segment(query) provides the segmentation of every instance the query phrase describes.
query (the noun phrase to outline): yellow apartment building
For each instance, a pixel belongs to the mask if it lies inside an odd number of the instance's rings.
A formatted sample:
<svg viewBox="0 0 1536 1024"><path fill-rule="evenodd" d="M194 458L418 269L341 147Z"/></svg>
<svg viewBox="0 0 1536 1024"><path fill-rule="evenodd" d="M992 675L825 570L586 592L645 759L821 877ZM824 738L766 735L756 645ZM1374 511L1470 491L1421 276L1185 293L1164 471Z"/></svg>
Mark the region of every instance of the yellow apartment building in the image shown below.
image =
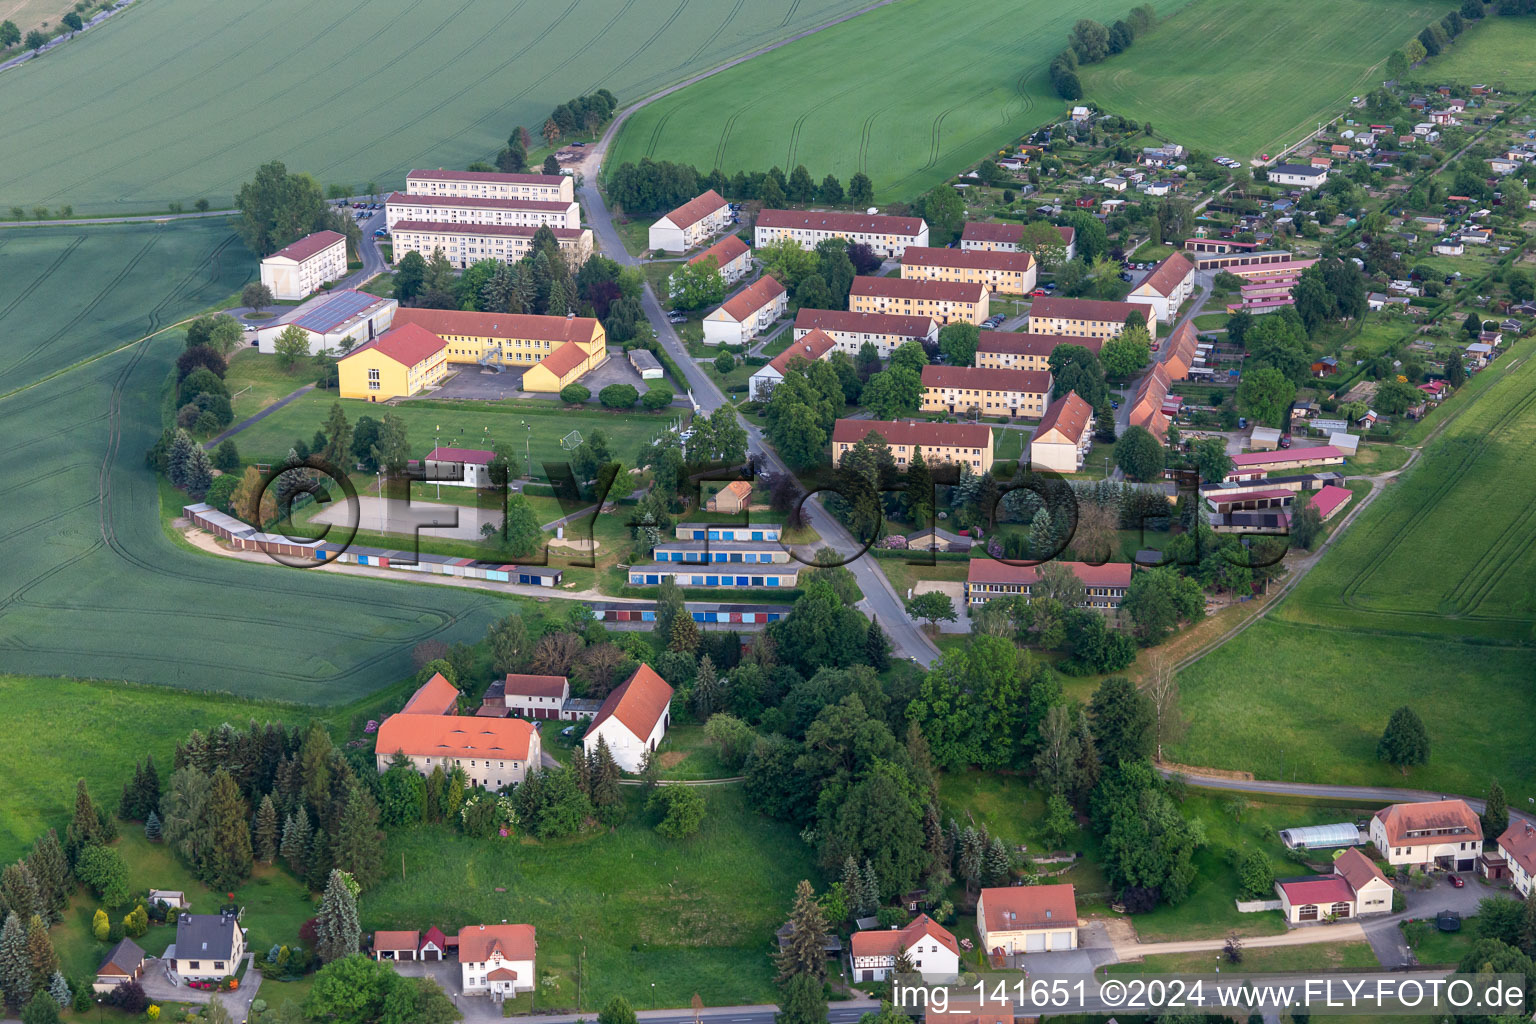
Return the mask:
<svg viewBox="0 0 1536 1024"><path fill-rule="evenodd" d="M854 279L849 296L849 308L851 312L892 314L909 316L930 317L940 323L963 322L979 325L989 317L989 292L982 283L955 283L943 281L860 276Z"/></svg>
<svg viewBox="0 0 1536 1024"><path fill-rule="evenodd" d="M1026 295L1036 287L1037 269L1033 256L1023 251L960 249L933 247L908 247L903 256L900 271L902 279L951 282L982 285L992 293Z"/></svg>

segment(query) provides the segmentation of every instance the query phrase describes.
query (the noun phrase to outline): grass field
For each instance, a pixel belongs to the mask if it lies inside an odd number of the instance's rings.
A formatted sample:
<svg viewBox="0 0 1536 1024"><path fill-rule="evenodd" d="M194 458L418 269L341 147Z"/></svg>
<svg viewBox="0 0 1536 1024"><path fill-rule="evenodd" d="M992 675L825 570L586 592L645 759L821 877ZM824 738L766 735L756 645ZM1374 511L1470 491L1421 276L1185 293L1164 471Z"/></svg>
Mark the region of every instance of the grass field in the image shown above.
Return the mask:
<svg viewBox="0 0 1536 1024"><path fill-rule="evenodd" d="M1256 5L1237 0L1197 0L1162 22L1128 52L1079 71L1087 99L1112 112L1152 123L1159 134L1195 149L1242 158L1275 151L1315 128L1317 119L1330 117L1354 95L1380 83L1377 65L1426 25L1455 6L1445 0L1298 0L1281 5Z"/></svg>
<svg viewBox="0 0 1536 1024"><path fill-rule="evenodd" d="M983 0L961 7L938 0L903 0L758 58L653 103L626 122L609 157L610 166L645 156L692 163L704 171L718 166L728 173L805 164L817 180L831 172L845 182L856 171L868 173L881 200L904 199L925 191L985 154L1061 114L1061 103L1050 90L1044 72L1077 18L1114 19L1125 11L1107 0L1090 0L1067 8L1037 0Z"/></svg>
<svg viewBox="0 0 1536 1024"><path fill-rule="evenodd" d="M0 21L8 20L13 21L24 35L31 29L47 25L51 27L56 26L64 14L73 9L72 0L0 0Z"/></svg>
<svg viewBox="0 0 1536 1024"><path fill-rule="evenodd" d="M537 133L554 104L605 86L624 104L705 68L856 8L860 0L763 0L731 4L694 0L574 0L553 4L473 0L427 5L416 0L275 0L258 9L207 4L197 0L154 0L0 81L0 106L11 112L0 162L0 206L72 203L77 213L164 209L170 201L226 203L260 163L276 158L327 183L396 185L411 167L457 166L494 156L516 124Z"/></svg>
<svg viewBox="0 0 1536 1024"><path fill-rule="evenodd" d="M1381 966L1368 941L1361 941L1338 943L1315 943L1291 946L1249 948L1244 950L1240 971L1305 973L1329 970L1376 970ZM1210 974L1219 969L1229 969L1221 951L1199 953L1151 955L1140 960L1112 965L1108 969L1109 974L1143 974L1176 975Z"/></svg>
<svg viewBox="0 0 1536 1024"><path fill-rule="evenodd" d="M22 675L117 679L318 704L347 702L406 675L411 646L428 637L474 639L511 604L487 592L349 578L212 558L173 541L162 526L159 483L144 465L143 454L160 432L161 389L181 342L180 331L172 331L0 398L0 476L9 487L0 509L0 545L6 559L0 595L0 671ZM230 292L231 275L214 272L211 251L168 250L159 264L160 287L146 280L134 293L111 293L97 308L113 309L108 324L172 323ZM122 339L96 337L85 323L66 328L73 314L61 287L55 306L39 309L21 300L0 307L0 351L19 353L16 387ZM68 250L73 239L56 234L57 252Z"/></svg>
<svg viewBox="0 0 1536 1024"><path fill-rule="evenodd" d="M1485 84L1504 90L1525 91L1536 89L1536 62L1531 61L1531 54L1536 51L1536 17L1488 17L1469 26L1450 49L1423 65L1414 75L1416 79L1438 83L1449 81L1470 85Z"/></svg>
<svg viewBox="0 0 1536 1024"><path fill-rule="evenodd" d="M539 1010L576 1009L574 978L578 951L584 949L582 1009L600 1007L614 994L624 994L640 1009L686 1006L696 991L706 1005L773 1002L772 934L787 914L796 882L805 877L821 888L806 845L790 828L749 812L739 786L700 788L707 807L700 834L677 842L656 835L639 787L625 787L630 818L620 827L570 840L530 843L473 840L434 828L394 833L387 842L384 859L393 874L360 900L364 928L422 928L435 923L450 934L463 925L509 919L531 922L538 930L541 983ZM398 873L404 856L405 880Z"/></svg>

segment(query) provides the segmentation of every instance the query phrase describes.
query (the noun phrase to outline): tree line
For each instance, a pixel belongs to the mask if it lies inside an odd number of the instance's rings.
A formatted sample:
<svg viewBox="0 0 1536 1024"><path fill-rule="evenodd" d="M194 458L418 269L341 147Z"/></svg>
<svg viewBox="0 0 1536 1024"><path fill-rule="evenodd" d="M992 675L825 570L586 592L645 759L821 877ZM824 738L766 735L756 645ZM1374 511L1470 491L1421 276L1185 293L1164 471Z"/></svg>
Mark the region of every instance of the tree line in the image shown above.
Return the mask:
<svg viewBox="0 0 1536 1024"><path fill-rule="evenodd" d="M673 209L712 189L726 199L741 201L757 200L772 209L790 202L867 207L874 199L872 179L858 171L848 180L847 189L835 175L827 174L818 184L804 165L797 165L787 176L777 165L766 172L739 171L728 177L719 167L703 172L691 165L643 158L639 163L624 162L608 175L607 190L610 200L632 216L645 216Z"/></svg>
<svg viewBox="0 0 1536 1024"><path fill-rule="evenodd" d="M1132 8L1125 19L1117 20L1109 27L1091 19L1078 19L1068 36L1068 46L1050 64L1048 74L1059 97L1068 100L1082 99L1083 91L1077 71L1080 65L1096 63L1130 48L1138 35L1143 34L1155 24L1155 11L1149 3Z"/></svg>

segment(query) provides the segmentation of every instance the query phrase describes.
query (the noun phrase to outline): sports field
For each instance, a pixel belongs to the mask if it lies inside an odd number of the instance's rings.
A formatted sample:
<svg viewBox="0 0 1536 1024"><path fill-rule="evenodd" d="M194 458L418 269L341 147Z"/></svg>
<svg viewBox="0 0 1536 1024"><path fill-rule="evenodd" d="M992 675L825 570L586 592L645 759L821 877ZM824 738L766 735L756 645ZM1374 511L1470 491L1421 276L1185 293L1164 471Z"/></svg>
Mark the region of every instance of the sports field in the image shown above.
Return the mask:
<svg viewBox="0 0 1536 1024"><path fill-rule="evenodd" d="M903 0L753 60L647 106L625 124L608 159L609 166L647 156L733 172L805 164L817 180L831 172L844 181L859 170L869 175L881 200L909 198L928 189L997 147L1062 114L1061 102L1050 90L1044 73L1049 60L1061 50L1074 20L1083 17L1106 19L1122 16L1129 5L1119 0L1087 0L1069 7L1040 0L983 0L960 6L940 0Z"/></svg>
<svg viewBox="0 0 1536 1024"><path fill-rule="evenodd" d="M0 148L0 207L73 204L76 213L156 209L202 197L225 204L259 164L276 158L327 183L377 183L392 188L412 166L455 166L492 157L518 123L536 133L554 104L605 86L624 104L705 68L859 7L863 0L570 0L453 0L444 4L405 0L275 0L256 6L207 3L203 0L152 0L0 80L0 109L6 110L6 144Z"/></svg>
<svg viewBox="0 0 1536 1024"><path fill-rule="evenodd" d="M1422 65L1411 75L1415 80L1439 84L1448 81L1470 85L1483 84L1510 91L1525 91L1536 89L1536 41L1536 17L1500 17L1486 18L1468 28L1446 52Z"/></svg>
<svg viewBox="0 0 1536 1024"><path fill-rule="evenodd" d="M1441 0L1289 0L1282 4L1254 4L1239 0L1197 0L1162 22L1129 51L1079 71L1087 98L1106 110L1152 123L1159 134L1189 147L1242 158L1275 151L1314 129L1318 118L1332 116L1354 96L1380 83L1379 62L1456 4Z"/></svg>
<svg viewBox="0 0 1536 1024"><path fill-rule="evenodd" d="M210 557L177 544L161 527L158 480L143 465L143 453L160 433L160 391L182 339L174 330L0 397L0 478L8 487L0 509L0 550L5 554L0 599L0 673L130 680L315 704L344 703L399 679L409 671L409 649L426 637L475 639L507 603L486 592L340 577ZM180 247L157 262L160 284L113 297L115 323L173 322L227 293L248 277L250 263L216 270L212 259L223 237L210 231L204 251ZM74 317L74 306L62 299L53 307L0 306L0 351L31 353ZM117 340L93 340L89 325L76 325L60 336L69 357L26 364L32 380L87 351L116 348ZM144 245L135 233L159 230L139 225L121 239L126 249ZM62 254L72 242L60 235L56 250ZM87 299L100 284L80 285Z"/></svg>

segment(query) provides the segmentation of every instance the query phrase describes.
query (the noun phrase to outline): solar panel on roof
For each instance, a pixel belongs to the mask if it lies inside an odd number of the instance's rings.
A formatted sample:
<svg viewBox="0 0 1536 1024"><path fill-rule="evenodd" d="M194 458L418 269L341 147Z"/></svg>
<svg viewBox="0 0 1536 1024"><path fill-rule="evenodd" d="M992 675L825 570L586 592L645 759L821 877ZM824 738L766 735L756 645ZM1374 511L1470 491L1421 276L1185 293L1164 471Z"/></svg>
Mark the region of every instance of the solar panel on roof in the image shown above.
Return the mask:
<svg viewBox="0 0 1536 1024"><path fill-rule="evenodd" d="M316 333L325 333L381 301L378 297L363 292L343 292L329 299L316 309L292 321L299 326Z"/></svg>

